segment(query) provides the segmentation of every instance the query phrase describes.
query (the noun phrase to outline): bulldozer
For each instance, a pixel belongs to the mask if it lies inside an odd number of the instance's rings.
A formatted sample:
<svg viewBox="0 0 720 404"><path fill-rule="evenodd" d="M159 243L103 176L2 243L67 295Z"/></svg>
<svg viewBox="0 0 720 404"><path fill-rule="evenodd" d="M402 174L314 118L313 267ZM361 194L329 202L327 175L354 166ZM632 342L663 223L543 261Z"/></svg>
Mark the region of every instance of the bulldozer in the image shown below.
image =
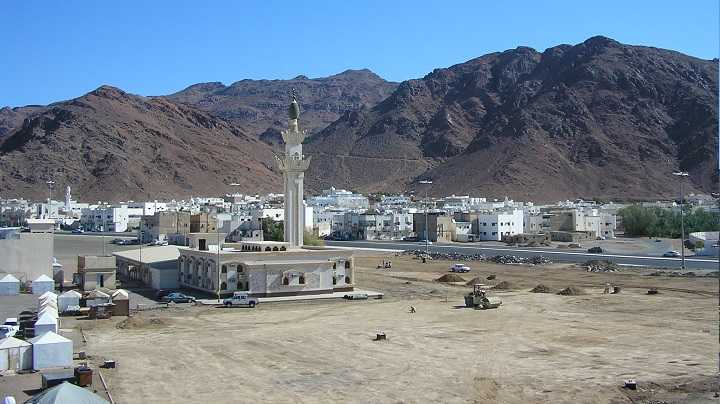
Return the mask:
<svg viewBox="0 0 720 404"><path fill-rule="evenodd" d="M498 308L502 304L501 300L495 297L487 297L487 291L484 284L474 284L473 291L465 296L465 306L470 307L476 309L493 309Z"/></svg>

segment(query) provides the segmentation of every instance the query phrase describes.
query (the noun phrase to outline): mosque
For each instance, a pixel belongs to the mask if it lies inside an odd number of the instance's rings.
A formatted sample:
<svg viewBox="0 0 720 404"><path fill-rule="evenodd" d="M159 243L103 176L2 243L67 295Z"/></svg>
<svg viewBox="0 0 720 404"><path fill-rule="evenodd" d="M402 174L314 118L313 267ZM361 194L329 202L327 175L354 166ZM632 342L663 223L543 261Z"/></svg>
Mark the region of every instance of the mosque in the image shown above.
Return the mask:
<svg viewBox="0 0 720 404"><path fill-rule="evenodd" d="M354 265L351 251L303 247L304 222L303 187L304 173L310 165L310 157L302 155L302 144L307 132L299 128L300 107L294 94L289 109L288 129L282 132L286 151L275 155L275 160L284 177L285 217L284 232L284 242L268 241L245 241L237 243L224 243L225 233L190 233L190 247L180 247L178 263L180 286L204 291L219 295L228 295L240 290L256 297L287 296L352 291L354 287Z"/></svg>

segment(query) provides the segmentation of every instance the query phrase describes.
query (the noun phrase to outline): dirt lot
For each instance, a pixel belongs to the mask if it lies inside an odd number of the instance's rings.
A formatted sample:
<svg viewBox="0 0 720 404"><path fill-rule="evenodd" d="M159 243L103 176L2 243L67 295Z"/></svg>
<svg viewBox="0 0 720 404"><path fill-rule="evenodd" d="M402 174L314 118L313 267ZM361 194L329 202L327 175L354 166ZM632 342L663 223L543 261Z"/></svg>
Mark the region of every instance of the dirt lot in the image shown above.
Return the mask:
<svg viewBox="0 0 720 404"><path fill-rule="evenodd" d="M197 307L141 314L122 324L122 318L98 323L86 332L89 341L86 350L97 363L109 357L118 361L118 369L106 372L113 397L117 403L193 401L219 403L244 402L541 402L564 403L593 402L716 402L718 345L717 278L691 279L641 276L636 272L617 274L589 273L564 266L533 267L471 263L473 271L462 278L497 276L490 284L506 281L512 289L493 292L504 301L498 310L479 311L457 307L470 287L437 283L432 280L447 272L448 262L419 263L413 259L392 257L393 270L374 269L383 258L360 258L356 278L360 287L385 291L385 300L268 304L253 309L221 309ZM541 282L554 291L572 285L585 289L586 295L568 296L527 292ZM622 285L621 294L602 295L606 281ZM636 392L621 388L623 379L636 378L640 386ZM388 342L371 341L378 331L387 332ZM645 295L651 285L660 289L658 295ZM410 315L411 305L418 311Z"/></svg>

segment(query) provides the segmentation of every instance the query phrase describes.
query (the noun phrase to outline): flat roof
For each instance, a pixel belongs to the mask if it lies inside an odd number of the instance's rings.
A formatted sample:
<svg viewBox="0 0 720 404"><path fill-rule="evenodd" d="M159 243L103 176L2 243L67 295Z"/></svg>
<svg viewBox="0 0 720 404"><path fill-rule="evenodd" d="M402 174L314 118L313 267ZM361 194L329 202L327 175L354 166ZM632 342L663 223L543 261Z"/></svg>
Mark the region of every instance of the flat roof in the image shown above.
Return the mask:
<svg viewBox="0 0 720 404"><path fill-rule="evenodd" d="M324 263L329 264L332 262L329 260L307 259L297 258L299 259L287 259L283 260L279 259L271 260L260 260L242 261L247 265L270 265L293 264L322 264Z"/></svg>
<svg viewBox="0 0 720 404"><path fill-rule="evenodd" d="M180 254L178 246L172 245L166 246L156 246L137 249L114 252L113 255L119 258L130 260L144 264L150 264L165 261L177 260L179 258Z"/></svg>

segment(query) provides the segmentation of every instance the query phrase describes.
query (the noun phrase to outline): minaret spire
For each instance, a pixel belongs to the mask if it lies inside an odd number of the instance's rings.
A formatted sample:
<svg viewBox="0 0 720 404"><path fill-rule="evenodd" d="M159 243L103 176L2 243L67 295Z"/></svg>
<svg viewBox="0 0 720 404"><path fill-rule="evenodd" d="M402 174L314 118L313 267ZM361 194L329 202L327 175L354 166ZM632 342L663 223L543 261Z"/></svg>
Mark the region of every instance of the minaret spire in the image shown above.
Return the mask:
<svg viewBox="0 0 720 404"><path fill-rule="evenodd" d="M305 224L304 219L304 194L303 187L304 173L310 164L310 158L303 155L302 146L307 131L299 129L298 119L300 114L300 108L294 87L291 92L291 101L288 111L288 130L282 131L282 135L285 146L285 152L276 154L275 158L279 168L283 172L284 182L285 213L284 234L285 241L289 243L291 248L302 248Z"/></svg>

